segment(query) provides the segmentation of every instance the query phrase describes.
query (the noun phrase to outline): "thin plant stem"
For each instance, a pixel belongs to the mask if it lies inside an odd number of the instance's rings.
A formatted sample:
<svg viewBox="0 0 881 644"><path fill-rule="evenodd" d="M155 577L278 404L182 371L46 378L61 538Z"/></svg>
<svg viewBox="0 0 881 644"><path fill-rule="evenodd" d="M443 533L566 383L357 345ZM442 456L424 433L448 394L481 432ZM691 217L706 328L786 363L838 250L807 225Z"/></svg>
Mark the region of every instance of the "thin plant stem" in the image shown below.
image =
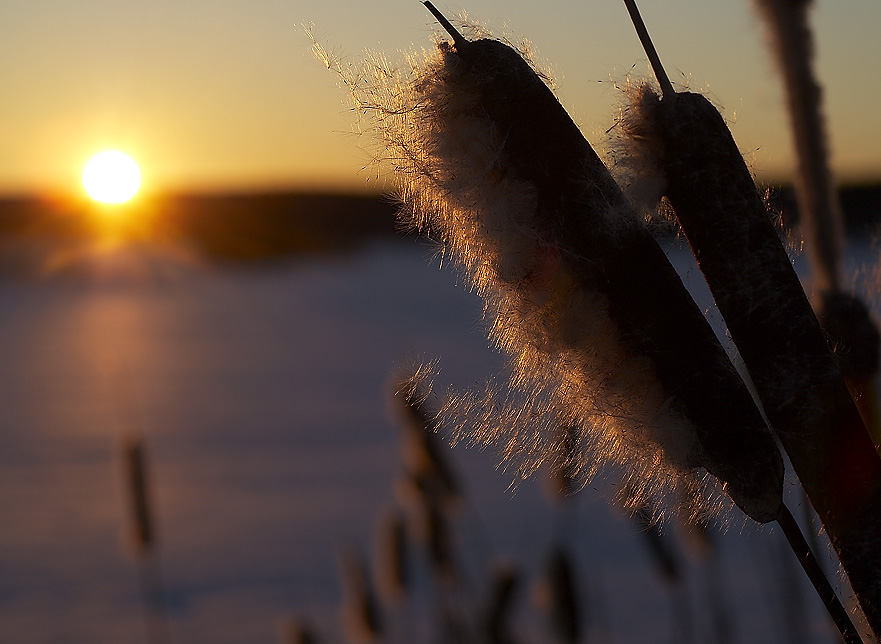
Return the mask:
<svg viewBox="0 0 881 644"><path fill-rule="evenodd" d="M665 71L636 4L635 0L623 0L630 15L638 36L642 44L662 91L663 96L672 98L675 94L673 87Z"/></svg>
<svg viewBox="0 0 881 644"><path fill-rule="evenodd" d="M847 644L862 644L862 639L825 575L802 533L795 519L789 510L784 506L777 520L792 550L797 557L805 572Z"/></svg>

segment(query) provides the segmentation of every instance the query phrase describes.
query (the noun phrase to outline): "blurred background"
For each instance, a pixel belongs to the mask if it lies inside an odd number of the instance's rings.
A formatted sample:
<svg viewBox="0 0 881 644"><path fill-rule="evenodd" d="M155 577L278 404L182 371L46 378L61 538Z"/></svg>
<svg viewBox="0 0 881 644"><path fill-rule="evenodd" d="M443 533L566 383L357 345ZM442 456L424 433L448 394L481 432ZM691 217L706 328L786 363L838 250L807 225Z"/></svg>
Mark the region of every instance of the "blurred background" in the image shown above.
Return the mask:
<svg viewBox="0 0 881 644"><path fill-rule="evenodd" d="M440 359L442 385L481 386L503 363L484 341L480 303L451 268L440 267L429 246L395 232L392 189L372 162L373 148L336 77L312 57L310 35L344 61L374 49L396 60L431 45L439 29L417 0L361 2L32 0L0 7L0 84L4 87L0 147L0 643L305 641L291 625L306 620L328 641L345 641L340 551L362 551L371 562L378 517L401 504L402 422L395 380L415 361ZM662 538L607 505L601 493L588 488L562 509L540 477L515 486L493 456L459 447L442 450L460 477L466 504L458 513L456 551L474 578L470 597L485 603L500 559L521 572L517 589L519 641L563 641L542 623L541 572L549 548L562 541L575 553L582 620L579 642L835 642L824 615L773 531L743 524L739 517L694 544L671 533ZM675 85L706 93L719 107L760 183L770 187L787 223L798 222L791 194L793 155L780 84L749 1L642 1L641 10ZM870 0L819 1L812 15L835 174L840 182L849 235L848 276L877 313L877 219L881 209L881 129L878 124L881 4ZM647 76L648 66L621 2L555 3L476 1L436 6L450 16L467 17L515 40L527 37L556 82L558 96L591 142L601 149L618 114L625 79ZM103 182L137 181L133 195L114 204L87 192L82 177L88 161L104 150L123 150L140 168L136 177L105 176ZM397 608L385 641L425 641L442 593L418 574L410 600ZM686 251L671 245L670 253L705 307L709 301ZM810 272L800 258L795 262L810 291ZM143 535L138 502L148 517L150 535Z"/></svg>

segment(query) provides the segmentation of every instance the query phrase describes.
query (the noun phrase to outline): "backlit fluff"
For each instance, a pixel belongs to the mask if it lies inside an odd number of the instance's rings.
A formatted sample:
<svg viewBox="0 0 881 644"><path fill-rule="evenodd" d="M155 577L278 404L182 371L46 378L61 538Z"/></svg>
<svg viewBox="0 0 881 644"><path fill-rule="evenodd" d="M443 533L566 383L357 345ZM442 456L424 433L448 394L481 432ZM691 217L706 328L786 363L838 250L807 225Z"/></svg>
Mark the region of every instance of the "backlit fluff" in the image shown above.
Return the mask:
<svg viewBox="0 0 881 644"><path fill-rule="evenodd" d="M601 469L610 470L630 489L629 503L663 509L672 495L691 512L705 511L721 498L703 468L711 469L691 421L682 411L681 404L659 380L652 359L638 350L638 329L621 329L610 313L609 293L590 285L603 282L602 270L590 275L591 257L580 257L539 205L543 197L538 186L521 172L514 171L506 138L480 108L480 88L493 80L462 61L449 44L440 41L436 51L408 59L408 70L397 69L375 56L363 68L345 67L324 56L352 91L358 111L371 117L371 128L383 145L377 157L395 173L403 206L400 219L408 227L439 241L441 255L454 259L474 289L482 296L491 340L509 356L507 381L487 384L486 390L452 393L440 414L457 439L500 447L505 461L526 476L560 453L559 427L573 427L574 449L568 450L567 465L584 483ZM613 185L609 200L588 202L599 245L612 247L644 223ZM586 174L580 180L596 194L594 182L612 180Z"/></svg>

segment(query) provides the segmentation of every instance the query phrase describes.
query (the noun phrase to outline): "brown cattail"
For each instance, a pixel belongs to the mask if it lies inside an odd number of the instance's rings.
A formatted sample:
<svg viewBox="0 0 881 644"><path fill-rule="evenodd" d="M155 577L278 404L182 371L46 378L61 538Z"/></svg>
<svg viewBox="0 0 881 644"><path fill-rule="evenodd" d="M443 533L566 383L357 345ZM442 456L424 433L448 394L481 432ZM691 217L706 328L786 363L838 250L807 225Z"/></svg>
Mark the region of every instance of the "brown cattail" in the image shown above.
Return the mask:
<svg viewBox="0 0 881 644"><path fill-rule="evenodd" d="M754 404L721 345L664 254L600 160L538 73L509 45L487 38L469 41L452 28L430 3L425 3L452 34L455 44L439 43L437 55L414 65L409 79L379 59L367 72L346 70L324 55L352 90L359 110L371 113L399 179L405 208L401 216L413 228L429 234L459 261L485 301L492 339L511 356L507 395L491 385L485 394L454 396L444 411L456 435L480 443L498 443L524 475L536 471L552 452L553 429L565 424L576 429L582 450L578 471L585 479L603 465L622 466L645 499L661 506L678 486L713 488L704 471L716 476L734 502L756 521L773 520L781 503L783 462Z"/></svg>
<svg viewBox="0 0 881 644"><path fill-rule="evenodd" d="M705 97L696 94L664 92L661 99L646 87L632 109L637 116L630 126L636 140L658 161L667 184L664 193L675 212L760 397L766 413L789 456L792 464L829 534L862 605L877 633L881 631L881 552L874 543L881 530L881 462L846 387L817 320L761 200L753 180L722 117Z"/></svg>
<svg viewBox="0 0 881 644"><path fill-rule="evenodd" d="M754 4L766 25L770 45L782 76L796 154L795 191L799 209L800 225L805 234L807 250L816 287L822 292L839 292L842 286L842 249L844 245L844 228L838 195L829 165L822 102L822 91L813 71L814 45L807 14L812 0L754 0Z"/></svg>
<svg viewBox="0 0 881 644"><path fill-rule="evenodd" d="M166 643L170 641L170 635L165 596L165 592L157 546L156 534L152 510L146 451L143 440L138 436L129 433L123 445L123 459L126 483L131 509L131 541L138 557L138 568L144 612L147 641L155 643Z"/></svg>
<svg viewBox="0 0 881 644"><path fill-rule="evenodd" d="M583 618L577 586L578 577L571 556L563 547L555 545L547 558L543 587L544 603L549 615L552 629L561 642L568 644L574 644L580 640L583 629Z"/></svg>
<svg viewBox="0 0 881 644"><path fill-rule="evenodd" d="M854 401L876 447L881 446L881 419L875 386L875 381L881 362L881 335L864 303L856 296L840 291L827 291L820 294L813 304L821 326L833 351L839 368Z"/></svg>
<svg viewBox="0 0 881 644"><path fill-rule="evenodd" d="M382 619L378 602L365 564L359 552L351 550L343 554L341 568L343 587L343 621L347 638L354 644L372 644L380 639L383 629Z"/></svg>
<svg viewBox="0 0 881 644"><path fill-rule="evenodd" d="M547 426L571 425L579 432L583 477L602 464L623 465L645 495L659 503L682 479L699 479L705 469L717 477L733 500L756 521L773 520L781 503L782 461L757 409L719 342L662 251L598 157L542 79L515 49L494 39L467 40L452 29L454 44L440 43L438 55L414 69L415 79L406 83L384 66L377 74L390 81L360 95L359 106L372 109L401 179L406 214L413 228L430 232L461 262L477 290L484 296L493 339L511 355L510 399L500 402L496 394L457 397L446 410L463 436L478 442L502 442L506 456L518 461L524 474L535 470L548 456L553 437Z"/></svg>
<svg viewBox="0 0 881 644"><path fill-rule="evenodd" d="M139 437L128 437L125 442L123 450L124 454L125 471L131 510L132 528L131 533L134 546L137 552L142 553L148 552L153 548L155 541L155 531L152 519L145 449L143 442Z"/></svg>

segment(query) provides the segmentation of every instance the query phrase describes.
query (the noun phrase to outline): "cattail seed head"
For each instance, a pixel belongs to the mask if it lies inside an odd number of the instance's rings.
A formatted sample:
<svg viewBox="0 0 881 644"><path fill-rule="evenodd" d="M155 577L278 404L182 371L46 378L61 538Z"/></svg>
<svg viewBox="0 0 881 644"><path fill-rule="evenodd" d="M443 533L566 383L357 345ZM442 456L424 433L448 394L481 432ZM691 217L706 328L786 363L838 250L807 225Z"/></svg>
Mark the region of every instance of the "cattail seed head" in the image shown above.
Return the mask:
<svg viewBox="0 0 881 644"><path fill-rule="evenodd" d="M395 73L388 65L377 69L378 82L365 91L353 82L357 104L371 114L401 188L404 222L436 239L459 264L484 301L492 340L510 356L508 383L489 386L485 392L453 395L441 411L456 436L479 443L501 445L504 456L525 474L535 471L551 452L555 427L572 426L580 454L579 474L588 478L599 466L621 468L646 502L663 505L682 488L712 494L714 483L704 472L715 474L738 505L759 522L776 516L782 483L782 461L754 405L716 337L665 256L592 148L527 59L505 42L483 39L443 43L423 60L411 59L410 74ZM745 439L752 448L748 459L735 449Z"/></svg>
<svg viewBox="0 0 881 644"><path fill-rule="evenodd" d="M459 505L461 501L460 486L449 459L449 446L443 443L437 434L436 414L427 409L425 395L419 390L419 386L411 382L400 386L394 400L399 414L403 433L401 443L403 460L406 470L433 490L439 501L452 507Z"/></svg>

